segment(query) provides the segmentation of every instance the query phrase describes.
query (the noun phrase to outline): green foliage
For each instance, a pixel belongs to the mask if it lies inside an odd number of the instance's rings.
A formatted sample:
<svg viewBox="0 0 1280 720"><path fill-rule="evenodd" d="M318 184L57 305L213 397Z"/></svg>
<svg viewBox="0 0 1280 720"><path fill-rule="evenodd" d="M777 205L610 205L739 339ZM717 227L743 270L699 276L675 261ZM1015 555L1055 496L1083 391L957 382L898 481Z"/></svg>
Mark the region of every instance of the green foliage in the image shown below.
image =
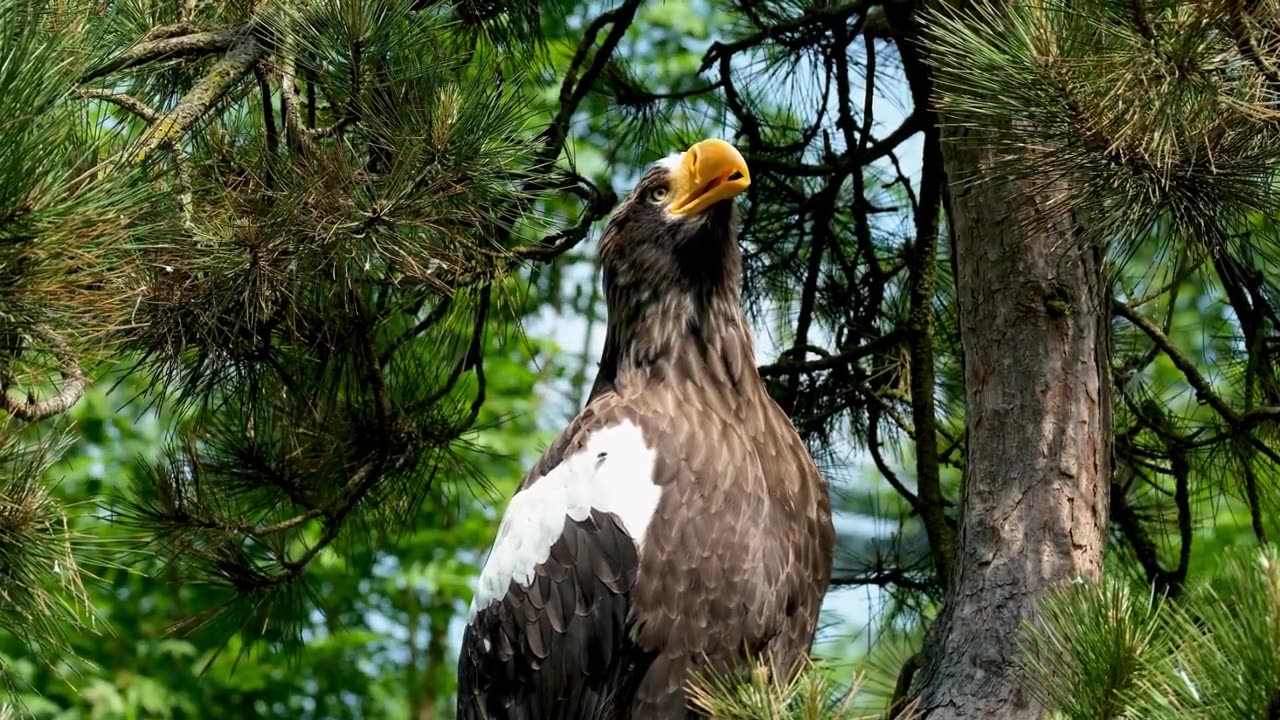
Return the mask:
<svg viewBox="0 0 1280 720"><path fill-rule="evenodd" d="M1027 629L1025 643L1032 690L1041 701L1072 720L1125 717L1124 708L1133 705L1140 686L1150 680L1154 665L1165 660L1172 647L1159 622L1157 600L1131 583L1109 579L1100 585L1072 584L1044 603L1041 620Z"/></svg>
<svg viewBox="0 0 1280 720"><path fill-rule="evenodd" d="M217 27L228 23L223 60L180 62L163 77L132 61L49 63L47 99L56 119L90 103L114 103L131 114L93 150L109 158L96 170L150 196L146 226L132 221L130 264L111 286L113 303L83 306L110 335L106 349L147 380L140 389L147 402L182 415L183 431L162 456L147 464L116 508L186 580L207 586L189 611L195 627L229 618L219 634L254 627L250 641L296 645L310 603L304 570L334 544L395 537L416 515L424 498L480 479L460 452L485 396L484 347L492 307L510 314L520 291L506 249L520 238L514 223L530 199L521 186L533 161L517 82L507 92L487 84L501 66L463 32L447 13L414 13L409 4L334 0L303 5L270 4L251 10L237 4L179 5L186 17L169 18L173 3L125 3L74 18L87 37L110 43L101 54L138 58L184 30L152 25L167 20ZM63 312L52 319L74 331L75 347L53 343L69 395L78 389L86 329ZM33 287L24 268L22 298L49 311L68 298L61 286ZM43 244L109 269L80 235L46 239ZM55 155L56 137L26 139L24 159ZM154 182L142 183L117 161L153 160ZM75 90L76 80L113 77L111 89ZM14 174L44 180L52 170L20 166ZM280 112L276 113L272 80L279 82ZM41 51L66 52L54 41ZM105 122L89 116L82 129ZM93 196L81 187L75 203Z"/></svg>
<svg viewBox="0 0 1280 720"><path fill-rule="evenodd" d="M77 556L73 551L74 532L69 526L65 508L45 484L45 473L58 456L65 439L56 436L29 441L0 424L0 630L14 636L45 661L51 660L68 649L68 637L91 612L82 582Z"/></svg>
<svg viewBox="0 0 1280 720"><path fill-rule="evenodd" d="M542 301L525 286L512 250L540 230L537 150L527 74L537 65L503 56L538 43L530 31L545 9L536 4L406 2L226 3L131 1L0 3L0 448L0 667L10 670L15 689L0 696L41 717L241 717L244 702L260 717L387 717L447 710L451 685L450 623L466 607L478 556L491 541L494 511L541 446L533 354L546 351L517 330ZM49 424L59 414L74 421L65 443ZM349 706L356 697L371 701L367 711Z"/></svg>
<svg viewBox="0 0 1280 720"><path fill-rule="evenodd" d="M0 661L10 667L16 693L0 693L0 708L9 700L35 718L243 718L246 704L257 718L388 718L429 711L441 716L451 709L454 679L450 625L465 611L478 568L476 560L491 543L499 511L525 469L548 439L537 421L540 402L535 388L541 377L530 365L530 353L547 353L547 345L491 341L485 350L492 376L486 402L464 456L489 481L486 492L458 494L453 505L424 504L391 541L377 545L349 543L324 556L309 570L309 602L299 645L283 653L248 646L253 633L225 636L174 632L174 626L209 601L207 586L178 583L149 552L136 553L136 534L125 525L104 522L88 501L100 497L130 497L128 480L160 455L164 430L176 420L151 410L121 404L139 391L137 375L108 392L106 387L92 387L74 411L75 441L38 487L53 487L52 498L72 508L70 527L103 551L90 554L82 602L93 607L97 622L72 633L61 627L64 642L44 661L30 654L29 636L0 633Z"/></svg>
<svg viewBox="0 0 1280 720"><path fill-rule="evenodd" d="M936 14L931 20L931 38L944 106L983 141L999 149L999 163L987 169L991 177L1043 179L1042 184L1066 180L1060 212L1089 210L1088 226L1098 239L1137 239L1164 221L1176 240L1215 244L1225 241L1252 213L1269 211L1277 203L1272 179L1280 157L1276 150L1270 57L1250 54L1249 42L1270 48L1274 28L1255 19L1274 15L1275 7L1266 2L1245 11L1231 4L1096 0L1087 3L1051 2L976 3L971 10ZM1036 222L1056 223L1057 212Z"/></svg>
<svg viewBox="0 0 1280 720"><path fill-rule="evenodd" d="M1224 567L1209 583L1167 614L1168 633L1178 641L1174 655L1165 659L1161 682L1150 688L1144 703L1139 706L1143 717L1194 717L1212 720L1267 718L1275 716L1280 690L1280 583L1280 556L1270 547L1259 553L1235 553L1225 558Z"/></svg>
<svg viewBox="0 0 1280 720"><path fill-rule="evenodd" d="M12 389L19 384L46 386L47 376L58 372L73 387L81 372L67 361L69 352L61 333L74 326L92 343L117 321L129 298L118 289L121 253L144 196L123 177L107 177L93 169L95 144L86 140L76 113L64 102L73 80L92 53L81 45L75 19L85 6L74 3L28 2L0 4L0 413L26 421L43 419L67 408L75 398L56 396L43 401ZM89 612L65 507L43 479L67 443L56 427L28 433L20 420L0 416L0 619L0 628L21 637L35 654L47 661L66 650L67 636L78 631Z"/></svg>
<svg viewBox="0 0 1280 720"><path fill-rule="evenodd" d="M81 35L82 18L88 3L40 1L5 3L0 7L0 145L0 362L6 374L17 373L8 360L30 348L34 356L47 350L52 334L72 327L92 341L123 320L134 299L123 282L131 236L141 228L147 197L145 179L135 172L106 173L99 167L96 156L111 134L86 126L83 108L68 98L78 74L93 61L95 48L84 46ZM37 325L49 329L38 338L27 337ZM6 391L16 380L6 376L0 387Z"/></svg>
<svg viewBox="0 0 1280 720"><path fill-rule="evenodd" d="M1219 554L1220 567L1176 600L1165 599L1114 577L1099 585L1078 584L1062 588L1045 600L1041 617L1024 631L1027 669L1035 695L1064 720L1152 719L1263 720L1274 716L1280 689L1280 555L1270 547L1260 551L1232 551Z"/></svg>
<svg viewBox="0 0 1280 720"><path fill-rule="evenodd" d="M742 673L708 671L691 683L689 695L691 706L719 720L852 720L851 705L860 684L860 679L855 677L849 686L834 679L833 670L820 664L807 664L786 683L778 683L764 662L753 664L746 679Z"/></svg>

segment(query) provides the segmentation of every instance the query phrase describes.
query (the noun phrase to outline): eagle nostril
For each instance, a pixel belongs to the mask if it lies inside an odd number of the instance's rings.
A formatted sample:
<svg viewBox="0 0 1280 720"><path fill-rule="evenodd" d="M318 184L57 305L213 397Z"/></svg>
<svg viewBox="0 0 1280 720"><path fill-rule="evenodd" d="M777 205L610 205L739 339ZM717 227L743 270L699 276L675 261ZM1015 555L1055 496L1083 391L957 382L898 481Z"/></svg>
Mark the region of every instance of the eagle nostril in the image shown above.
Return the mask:
<svg viewBox="0 0 1280 720"><path fill-rule="evenodd" d="M743 174L739 171L735 171L726 179L729 181L733 181L743 179Z"/></svg>

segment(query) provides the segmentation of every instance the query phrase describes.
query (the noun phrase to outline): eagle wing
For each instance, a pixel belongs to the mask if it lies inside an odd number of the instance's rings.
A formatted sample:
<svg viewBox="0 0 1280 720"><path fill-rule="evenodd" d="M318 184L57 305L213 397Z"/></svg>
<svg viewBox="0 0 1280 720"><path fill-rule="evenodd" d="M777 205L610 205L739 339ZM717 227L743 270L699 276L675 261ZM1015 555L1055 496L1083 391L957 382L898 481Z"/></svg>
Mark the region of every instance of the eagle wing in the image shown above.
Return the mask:
<svg viewBox="0 0 1280 720"><path fill-rule="evenodd" d="M784 466L803 468L802 446L764 450L728 414L714 409L677 413L664 406L678 397L651 392L654 404L606 395L589 406L544 455L510 503L480 580L464 637L459 673L459 718L607 720L629 718L652 720L685 717L683 687L691 669L723 667L744 655L775 655L786 666L812 635L823 579L796 562L790 548L802 542L804 505L777 502L762 478Z"/></svg>
<svg viewBox="0 0 1280 720"><path fill-rule="evenodd" d="M581 414L532 470L506 510L495 543L481 573L464 636L459 668L458 717L462 720L603 720L628 717L634 695L654 654L639 647L628 630L643 538L663 490L653 482L656 457L635 420L600 415L598 407Z"/></svg>

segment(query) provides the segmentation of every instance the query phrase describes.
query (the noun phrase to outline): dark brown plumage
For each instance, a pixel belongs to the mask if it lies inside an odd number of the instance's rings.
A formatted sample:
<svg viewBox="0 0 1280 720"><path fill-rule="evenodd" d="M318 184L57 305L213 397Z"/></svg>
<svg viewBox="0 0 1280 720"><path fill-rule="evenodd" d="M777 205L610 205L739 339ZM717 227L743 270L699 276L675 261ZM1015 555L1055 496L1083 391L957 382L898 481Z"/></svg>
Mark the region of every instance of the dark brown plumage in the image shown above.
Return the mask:
<svg viewBox="0 0 1280 720"><path fill-rule="evenodd" d="M651 168L610 221L600 247L609 320L599 373L587 405L530 471L509 508L481 580L459 661L458 718L600 719L673 720L688 717L683 689L692 669L739 667L745 654L769 658L776 674L788 675L812 643L820 603L830 577L833 540L829 498L811 456L757 374L750 330L740 307L741 254L737 244L734 198L749 182L745 161L726 143L708 140Z"/></svg>

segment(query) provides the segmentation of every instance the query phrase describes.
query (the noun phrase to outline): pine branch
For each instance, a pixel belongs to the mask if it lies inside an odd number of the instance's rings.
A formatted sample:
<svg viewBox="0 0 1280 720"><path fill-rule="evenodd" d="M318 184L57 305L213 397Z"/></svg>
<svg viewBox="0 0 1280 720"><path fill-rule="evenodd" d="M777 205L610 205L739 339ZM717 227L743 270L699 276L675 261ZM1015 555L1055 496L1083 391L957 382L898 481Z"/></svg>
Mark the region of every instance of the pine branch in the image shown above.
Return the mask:
<svg viewBox="0 0 1280 720"><path fill-rule="evenodd" d="M574 225L554 233L535 245L521 247L516 250L515 257L536 261L547 261L562 255L575 247L586 238L592 225L607 216L618 202L618 198L611 188L606 187L602 190L584 178L576 177L579 187L585 188L588 199L586 207Z"/></svg>
<svg viewBox="0 0 1280 720"><path fill-rule="evenodd" d="M287 33L279 42L280 46L278 55L282 113L286 130L286 138L291 150L300 151L304 156L310 156L314 151L311 131L304 123L298 105L297 90L295 82L296 76L295 52L291 36Z"/></svg>
<svg viewBox="0 0 1280 720"><path fill-rule="evenodd" d="M871 405L868 409L868 438L867 445L875 466L881 475L900 496L910 505L913 513L919 513L919 500L917 495L903 485L897 475L888 465L883 458L881 445L880 432L881 411L878 405Z"/></svg>
<svg viewBox="0 0 1280 720"><path fill-rule="evenodd" d="M816 33L832 32L846 25L851 18L864 14L877 3L867 0L856 0L851 2L809 8L799 17L765 27L754 33L728 43L715 42L707 49L698 72L704 72L717 64L723 58L770 43L801 45Z"/></svg>
<svg viewBox="0 0 1280 720"><path fill-rule="evenodd" d="M71 527L67 512L49 491L43 477L67 447L69 438L64 435L48 435L35 442L22 438L25 434L0 418L0 578L0 629L17 639L33 659L50 666L67 662L72 634L93 632L93 627L84 621L93 615L83 584L81 566L77 558L86 550ZM7 681L8 665L0 658L0 674Z"/></svg>
<svg viewBox="0 0 1280 720"><path fill-rule="evenodd" d="M853 701L862 686L862 677L855 675L848 687L837 685L828 669L817 664L805 657L793 668L777 668L765 658L750 658L745 670L740 672L711 669L698 673L690 682L687 690L691 709L721 720L850 720Z"/></svg>
<svg viewBox="0 0 1280 720"><path fill-rule="evenodd" d="M1262 421L1280 419L1280 406L1258 406L1241 413L1226 403L1199 371L1191 360L1151 321L1122 302L1116 301L1113 305L1115 313L1140 329L1166 354L1196 392L1197 398L1210 406L1225 420L1236 429L1245 430Z"/></svg>
<svg viewBox="0 0 1280 720"><path fill-rule="evenodd" d="M155 122L130 155L130 160L134 165L144 163L157 149L173 144L220 100L254 65L267 52L253 32L241 30L235 43L226 54L178 103L174 108Z"/></svg>
<svg viewBox="0 0 1280 720"><path fill-rule="evenodd" d="M939 220L942 210L942 196L946 182L939 131L935 114L926 114L923 119L924 142L918 206L914 210L915 238L909 273L908 343L911 355L911 376L910 380L912 415L917 430L915 434L916 470L921 515L928 535L936 572L942 586L948 588L958 543L945 514L945 501L940 482L935 401L934 305L937 283L937 247L939 240ZM924 57L915 43L899 42L898 47L917 108L925 114L932 94L932 78ZM911 28L917 22L913 13L897 20L896 24ZM920 36L917 27L910 36Z"/></svg>
<svg viewBox="0 0 1280 720"><path fill-rule="evenodd" d="M108 90L92 88L81 88L75 91L78 97L91 100L102 100L113 104L136 115L148 124L154 123L159 117L158 113L139 100L129 95Z"/></svg>
<svg viewBox="0 0 1280 720"><path fill-rule="evenodd" d="M1280 73L1268 57L1268 52L1264 51L1255 33L1256 23L1247 10L1246 0L1227 0L1229 22L1228 26L1241 56L1251 63L1270 85L1273 92L1280 91Z"/></svg>
<svg viewBox="0 0 1280 720"><path fill-rule="evenodd" d="M759 371L762 377L767 378L796 373L809 373L840 369L853 363L874 355L890 352L903 342L908 333L904 330L894 330L859 346L845 349L835 354L813 360L790 360L786 359L760 366Z"/></svg>
<svg viewBox="0 0 1280 720"><path fill-rule="evenodd" d="M903 664L894 687L890 701L886 720L896 720L900 718L907 720L913 713L918 700L908 701L909 694L912 682L916 674L922 668L922 654L914 653Z"/></svg>
<svg viewBox="0 0 1280 720"><path fill-rule="evenodd" d="M157 26L148 31L142 38L142 43L158 40L194 34L200 31L192 23L186 20L178 20L180 21L169 25ZM187 0L178 0L179 8L181 12L181 4Z"/></svg>
<svg viewBox="0 0 1280 720"><path fill-rule="evenodd" d="M80 83L86 83L113 73L155 62L192 57L200 57L228 51L242 41L245 35L251 32L247 24L216 31L197 32L175 36L168 35L183 26L174 26L159 28L154 32L162 36L142 42L119 54L111 60L85 73L80 79Z"/></svg>
<svg viewBox="0 0 1280 720"><path fill-rule="evenodd" d="M905 118L901 124L887 135L868 144L860 149L841 153L828 162L818 163L807 163L782 160L773 156L745 151L744 157L753 169L799 177L821 177L836 174L847 174L886 157L922 129L922 114L914 112Z"/></svg>
<svg viewBox="0 0 1280 720"><path fill-rule="evenodd" d="M13 379L8 369L0 365L0 409L21 420L34 423L66 412L81 398L87 381L74 352L66 341L46 327L36 327L33 333L48 345L50 352L58 364L62 383L60 390L52 396L39 400L32 396L19 398L11 394Z"/></svg>
<svg viewBox="0 0 1280 720"><path fill-rule="evenodd" d="M834 574L830 583L833 587L856 586L876 586L883 587L891 585L920 592L932 589L930 584L910 576L903 570L899 568L880 568L869 572L852 574Z"/></svg>
<svg viewBox="0 0 1280 720"><path fill-rule="evenodd" d="M1158 663L1164 662L1171 640L1163 631L1157 611L1160 607L1156 598L1107 577L1099 584L1079 582L1059 586L1039 605L1037 617L1023 626L1019 642L1026 655L1022 663L1032 695L1042 704L1069 719L1155 717L1135 710L1148 684L1159 675Z"/></svg>
<svg viewBox="0 0 1280 720"><path fill-rule="evenodd" d="M268 74L267 62L260 60L254 64L253 71L260 95L268 163L268 172L270 172L271 163L277 157L279 150L279 142L275 119L275 115L271 100L272 94Z"/></svg>
<svg viewBox="0 0 1280 720"><path fill-rule="evenodd" d="M196 10L198 0L175 0L176 12L179 23L186 23L190 21Z"/></svg>
<svg viewBox="0 0 1280 720"><path fill-rule="evenodd" d="M1265 546L1269 542L1263 519L1262 503L1260 498L1258 477L1253 465L1253 452L1244 452L1241 460L1242 472L1244 480L1246 502L1249 508L1251 527L1259 544Z"/></svg>
<svg viewBox="0 0 1280 720"><path fill-rule="evenodd" d="M620 6L596 17L586 30L561 84L559 109L555 118L544 133L544 146L534 166L541 167L550 165L562 150L573 115L594 86L596 81L609 62L615 50L633 21L641 4L641 0L625 0ZM606 24L611 28L589 62L585 65L587 55L595 43L596 38Z"/></svg>

